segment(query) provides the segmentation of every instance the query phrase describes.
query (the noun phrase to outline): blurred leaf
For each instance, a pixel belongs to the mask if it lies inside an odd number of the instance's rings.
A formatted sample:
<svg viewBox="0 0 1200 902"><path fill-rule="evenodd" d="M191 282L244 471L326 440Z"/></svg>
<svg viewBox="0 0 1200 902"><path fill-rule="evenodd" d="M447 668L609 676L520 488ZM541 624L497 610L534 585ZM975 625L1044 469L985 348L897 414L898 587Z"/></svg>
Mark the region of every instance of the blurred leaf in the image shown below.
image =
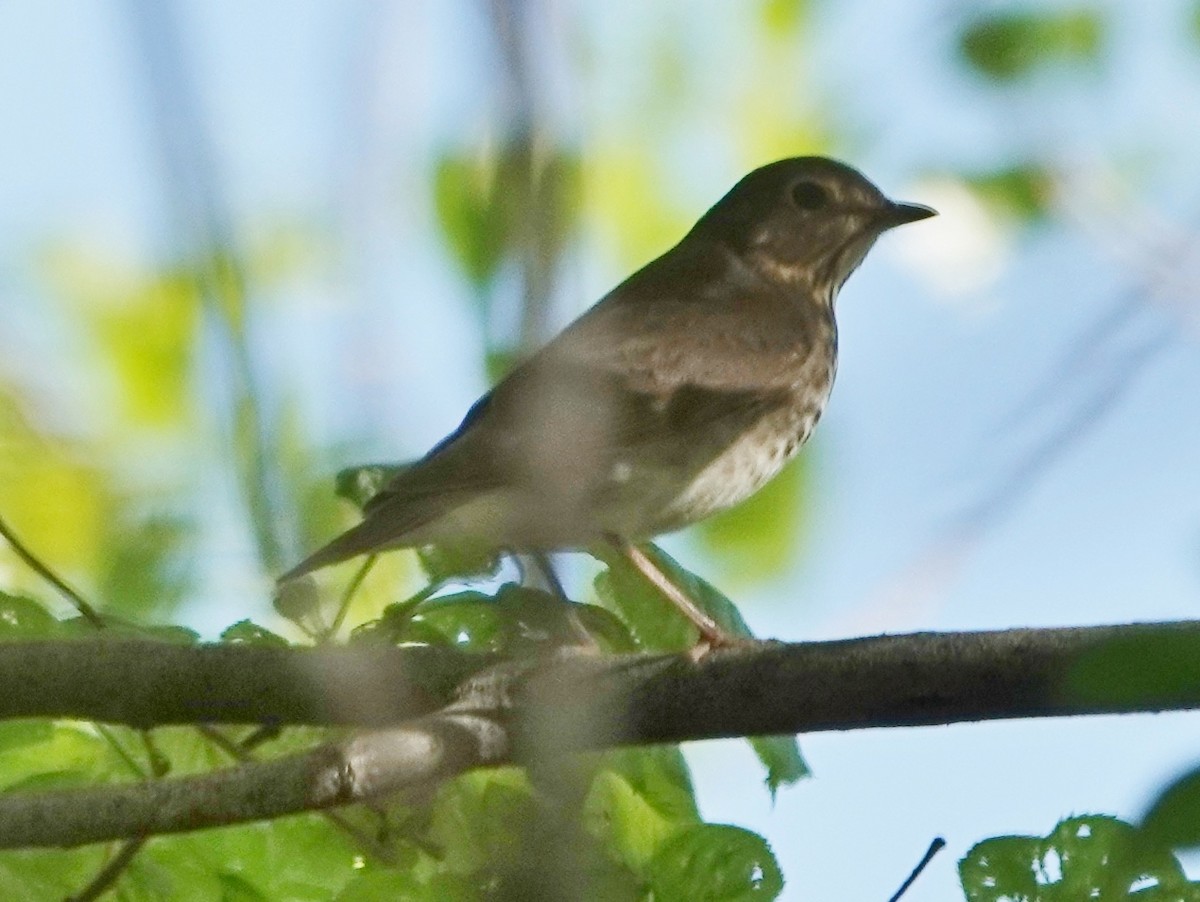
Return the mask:
<svg viewBox="0 0 1200 902"><path fill-rule="evenodd" d="M701 824L682 829L662 845L646 870L657 898L695 900L695 902L745 900L773 900L783 891L783 877L775 858L764 838L743 828L727 825Z"/></svg>
<svg viewBox="0 0 1200 902"><path fill-rule="evenodd" d="M467 773L449 782L439 789L434 807L430 838L442 849L444 865L453 872L470 873L486 868L503 870L520 864L528 837L526 833L538 816L528 779L522 770L512 767Z"/></svg>
<svg viewBox="0 0 1200 902"><path fill-rule="evenodd" d="M501 181L495 162L484 158L446 154L437 161L434 177L434 201L439 223L447 243L466 275L477 288L482 288L491 281L512 241L516 223L512 203L512 194Z"/></svg>
<svg viewBox="0 0 1200 902"><path fill-rule="evenodd" d="M1135 634L1104 643L1081 656L1069 674L1064 690L1071 698L1118 703L1133 703L1148 697L1164 700L1193 698L1200 689L1200 637L1189 633L1167 634L1158 631L1142 635Z"/></svg>
<svg viewBox="0 0 1200 902"><path fill-rule="evenodd" d="M1036 11L989 12L976 18L960 37L959 50L965 60L980 73L1000 81L1009 81L1029 75L1035 70L1053 64L1093 63L1098 60L1104 39L1105 23L1096 11L1085 9Z"/></svg>
<svg viewBox="0 0 1200 902"><path fill-rule="evenodd" d="M777 38L794 37L804 22L809 10L808 0L760 0L760 16L768 33Z"/></svg>
<svg viewBox="0 0 1200 902"><path fill-rule="evenodd" d="M68 898L89 882L103 865L107 856L107 848L101 845L94 845L78 849L15 850L0 852L0 898L17 902L37 902L41 900L63 899Z"/></svg>
<svg viewBox="0 0 1200 902"><path fill-rule="evenodd" d="M1046 837L1016 836L998 837L976 844L959 863L960 877L968 902L1000 902L1012 899L1035 899L1047 902L1073 902L1080 899L1200 900L1200 887L1187 881L1179 862L1164 848L1150 841L1132 826L1108 816L1088 815L1065 819Z"/></svg>
<svg viewBox="0 0 1200 902"><path fill-rule="evenodd" d="M663 176L653 166L651 157L644 153L633 152L627 144L603 147L589 155L586 173L589 209L623 266L643 265L652 258L664 252L681 239L692 225L692 211L685 212L669 205L663 187Z"/></svg>
<svg viewBox="0 0 1200 902"><path fill-rule="evenodd" d="M1200 845L1200 769L1193 769L1161 790L1142 820L1142 829L1150 841L1168 848L1191 847Z"/></svg>
<svg viewBox="0 0 1200 902"><path fill-rule="evenodd" d="M246 619L229 626L220 634L220 642L236 644L264 645L280 647L287 647L291 644L285 639L277 634Z"/></svg>
<svg viewBox="0 0 1200 902"><path fill-rule="evenodd" d="M0 640L7 641L48 638L62 633L60 623L41 603L30 598L10 594L0 591Z"/></svg>
<svg viewBox="0 0 1200 902"><path fill-rule="evenodd" d="M189 524L178 518L162 515L152 515L131 522L128 516L118 518L118 522L107 536L103 553L98 593L106 611L116 611L141 617L166 616L177 608L191 587L187 552L196 535Z"/></svg>
<svg viewBox="0 0 1200 902"><path fill-rule="evenodd" d="M464 541L460 543L424 547L417 550L418 559L429 580L434 583L443 583L456 580L488 579L495 576L500 566L500 554L495 548L482 544Z"/></svg>
<svg viewBox="0 0 1200 902"><path fill-rule="evenodd" d="M966 177L968 183L987 205L1012 219L1025 223L1030 223L1043 220L1048 216L1053 190L1053 177L1038 163L1026 163L990 172Z"/></svg>
<svg viewBox="0 0 1200 902"><path fill-rule="evenodd" d="M809 455L801 455L793 460L772 480L742 504L703 521L696 530L706 550L710 550L728 573L742 582L779 576L793 559L801 535L805 528L811 463Z"/></svg>
<svg viewBox="0 0 1200 902"><path fill-rule="evenodd" d="M809 776L811 772L801 754L796 738L792 736L769 736L748 738L750 746L767 770L765 782L773 800L781 786L789 786Z"/></svg>
<svg viewBox="0 0 1200 902"><path fill-rule="evenodd" d="M339 471L335 478L335 494L361 508L375 495L396 475L406 467L402 465L388 464L375 464L351 467Z"/></svg>
<svg viewBox="0 0 1200 902"><path fill-rule="evenodd" d="M435 874L422 882L414 873L391 869L381 869L359 874L350 881L336 898L336 902L396 902L400 900L419 902L476 902L480 897L477 886L470 880L460 875L452 874Z"/></svg>
<svg viewBox="0 0 1200 902"><path fill-rule="evenodd" d="M485 354L485 372L490 384L495 384L507 375L516 365L520 360L522 355L518 350L511 348L489 348Z"/></svg>
<svg viewBox="0 0 1200 902"><path fill-rule="evenodd" d="M106 537L121 505L108 476L92 462L90 449L74 442L40 434L21 403L0 391L0 429L4 452L0 457L0 484L3 488L3 511L6 518L35 553L62 574L91 573L102 563ZM40 584L42 579L21 567L14 581L18 586ZM5 544L0 544L0 557L13 554Z"/></svg>
<svg viewBox="0 0 1200 902"><path fill-rule="evenodd" d="M200 322L201 298L195 274L183 269L147 270L139 267L114 265L110 260L77 248L61 247L49 250L43 264L57 294L66 301L73 316L85 325L85 333L94 343L105 366L110 369L117 379L116 408L131 424L158 428L179 426L190 418L189 387L192 353Z"/></svg>
<svg viewBox="0 0 1200 902"><path fill-rule="evenodd" d="M293 579L278 585L272 600L273 607L282 617L304 628L308 628L319 613L320 599L315 582L310 575L297 579Z"/></svg>

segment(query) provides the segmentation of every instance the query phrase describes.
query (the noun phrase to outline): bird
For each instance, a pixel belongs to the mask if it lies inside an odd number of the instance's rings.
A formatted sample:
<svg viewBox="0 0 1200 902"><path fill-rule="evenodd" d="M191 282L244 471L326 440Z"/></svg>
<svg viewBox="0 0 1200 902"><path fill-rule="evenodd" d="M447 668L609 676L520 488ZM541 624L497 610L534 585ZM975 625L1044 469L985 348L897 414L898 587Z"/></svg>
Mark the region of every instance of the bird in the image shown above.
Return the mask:
<svg viewBox="0 0 1200 902"><path fill-rule="evenodd" d="M729 644L732 639L653 563L638 545L736 505L772 479L810 436L829 399L837 366L836 296L882 232L935 215L928 206L892 201L855 168L824 156L781 159L751 171L708 210L675 246L634 273L513 370L471 407L459 426L423 457L398 473L364 506L362 520L278 578L281 586L316 570L363 554L467 540L513 553L542 553L610 544L636 566L697 628L707 647Z"/></svg>

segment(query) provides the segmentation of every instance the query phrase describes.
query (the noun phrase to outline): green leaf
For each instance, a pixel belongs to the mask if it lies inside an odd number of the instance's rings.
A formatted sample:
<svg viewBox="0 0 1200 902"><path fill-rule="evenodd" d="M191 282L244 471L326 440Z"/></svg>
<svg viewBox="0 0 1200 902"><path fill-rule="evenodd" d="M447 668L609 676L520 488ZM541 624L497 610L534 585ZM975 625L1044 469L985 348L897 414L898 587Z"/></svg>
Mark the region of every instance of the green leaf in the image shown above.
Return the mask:
<svg viewBox="0 0 1200 902"><path fill-rule="evenodd" d="M46 900L67 898L89 882L103 865L106 857L106 847L95 845L81 849L21 850L0 852L0 898L8 900Z"/></svg>
<svg viewBox="0 0 1200 902"><path fill-rule="evenodd" d="M151 515L119 523L106 534L98 592L106 612L118 612L143 618L156 617L161 619L177 608L191 587L191 576L188 566L189 557L185 552L194 538L194 529L183 519L161 515Z"/></svg>
<svg viewBox="0 0 1200 902"><path fill-rule="evenodd" d="M436 874L423 882L413 873L390 869L380 869L359 874L350 881L336 898L336 902L396 902L401 899L410 902L474 902L480 898L477 887L468 879L460 875L450 874Z"/></svg>
<svg viewBox="0 0 1200 902"><path fill-rule="evenodd" d="M610 771L601 771L594 779L584 806L584 822L589 831L600 839L611 856L637 873L647 877L649 864L659 848L680 826L676 820L668 816L641 793L623 775Z"/></svg>
<svg viewBox="0 0 1200 902"><path fill-rule="evenodd" d="M316 618L320 607L320 599L315 582L311 577L306 576L279 584L271 603L278 614L286 619L302 626Z"/></svg>
<svg viewBox="0 0 1200 902"><path fill-rule="evenodd" d="M446 154L438 160L434 175L434 205L443 235L457 262L472 283L479 289L491 281L513 240L516 224L513 191L503 182L496 160Z"/></svg>
<svg viewBox="0 0 1200 902"><path fill-rule="evenodd" d="M468 773L444 785L438 793L433 812L430 837L443 851L443 862L446 868L459 873L470 873L486 868L505 868L520 865L526 839L525 833L538 816L528 779L522 770L515 768L500 769Z"/></svg>
<svg viewBox="0 0 1200 902"><path fill-rule="evenodd" d="M43 719L31 719L29 720L12 720L0 722L0 755L9 750L40 743L48 742L53 736L54 728L51 722Z"/></svg>
<svg viewBox="0 0 1200 902"><path fill-rule="evenodd" d="M1053 64L1069 64L1092 63L1098 60L1104 40L1105 23L1095 11L1084 9L1048 12L1019 11L987 13L976 19L960 37L959 50L964 59L979 72L998 81L1009 81L1028 76L1037 69Z"/></svg>
<svg viewBox="0 0 1200 902"><path fill-rule="evenodd" d="M727 825L700 824L683 829L662 845L647 870L656 898L730 902L745 900L773 900L782 892L783 878L778 864L764 838L743 828Z"/></svg>
<svg viewBox="0 0 1200 902"><path fill-rule="evenodd" d="M471 651L500 652L504 650L507 634L501 613L491 596L476 592L461 592L422 603L400 633L400 641L427 641L420 637L423 628L431 628L443 641Z"/></svg>
<svg viewBox="0 0 1200 902"><path fill-rule="evenodd" d="M226 628L220 635L220 642L236 644L266 645L280 647L287 647L291 645L286 639L248 619L244 619Z"/></svg>
<svg viewBox="0 0 1200 902"><path fill-rule="evenodd" d="M643 649L676 651L693 647L698 638L695 628L624 556L608 548L598 548L593 551L608 567L596 577L595 588L602 603L625 621L638 644ZM732 602L709 583L687 570L655 545L645 545L643 550L666 576L726 631L737 636L752 637L750 630Z"/></svg>
<svg viewBox="0 0 1200 902"><path fill-rule="evenodd" d="M810 455L804 454L790 462L777 476L742 504L703 521L698 527L698 535L704 545L721 563L726 571L743 582L775 576L781 573L792 560L806 525L804 515L807 500L811 462Z"/></svg>
<svg viewBox="0 0 1200 902"><path fill-rule="evenodd" d="M386 464L373 464L352 467L341 470L335 475L335 494L352 503L360 509L402 470L406 469L406 465Z"/></svg>
<svg viewBox="0 0 1200 902"><path fill-rule="evenodd" d="M1163 633L1159 631L1135 632L1104 643L1081 656L1069 674L1063 692L1070 698L1090 702L1103 702L1111 704L1135 704L1151 697L1168 706L1172 701L1192 698L1200 689L1200 670L1195 665L1200 659L1200 636L1190 633Z"/></svg>
<svg viewBox="0 0 1200 902"><path fill-rule="evenodd" d="M810 775L810 771L801 754L796 738L792 736L749 737L748 742L758 758L767 769L766 784L773 800L780 787L791 785Z"/></svg>
<svg viewBox="0 0 1200 902"><path fill-rule="evenodd" d="M49 638L62 634L61 623L39 602L27 597L0 592L0 641L12 641Z"/></svg>
<svg viewBox="0 0 1200 902"><path fill-rule="evenodd" d="M761 5L761 18L768 33L777 38L793 37L804 23L809 9L808 0L762 0Z"/></svg>
<svg viewBox="0 0 1200 902"><path fill-rule="evenodd" d="M1200 845L1200 768L1192 770L1175 780L1160 792L1149 808L1142 820L1142 830L1153 841L1170 848L1189 847Z"/></svg>
<svg viewBox="0 0 1200 902"><path fill-rule="evenodd" d="M465 541L458 543L420 548L417 553L420 564L431 582L437 583L493 578L500 568L500 555L494 546Z"/></svg>
<svg viewBox="0 0 1200 902"><path fill-rule="evenodd" d="M700 821L689 768L679 746L662 745L643 748L618 749L604 753L602 757L603 769L618 775L640 796L666 819L678 823L692 823Z"/></svg>
<svg viewBox="0 0 1200 902"><path fill-rule="evenodd" d="M984 202L993 209L1011 219L1026 223L1044 220L1048 216L1053 190L1053 179L1044 167L1036 163L1025 163L967 177L967 181Z"/></svg>
<svg viewBox="0 0 1200 902"><path fill-rule="evenodd" d="M968 902L999 902L1011 899L1036 899L1048 902L1072 902L1079 899L1134 898L1128 892L1135 886L1150 885L1136 894L1137 899L1200 900L1200 887L1188 882L1176 858L1150 836L1113 817L1088 815L1064 819L1047 837L1017 836L998 837L976 844L959 863L960 877Z"/></svg>

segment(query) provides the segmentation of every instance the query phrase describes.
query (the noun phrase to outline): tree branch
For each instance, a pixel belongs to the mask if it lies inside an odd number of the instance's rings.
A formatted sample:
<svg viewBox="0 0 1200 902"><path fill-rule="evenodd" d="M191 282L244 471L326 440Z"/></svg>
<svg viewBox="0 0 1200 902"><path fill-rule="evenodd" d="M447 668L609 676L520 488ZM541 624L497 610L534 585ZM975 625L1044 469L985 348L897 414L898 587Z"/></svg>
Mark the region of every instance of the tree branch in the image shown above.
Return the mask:
<svg viewBox="0 0 1200 902"><path fill-rule="evenodd" d="M908 635L800 644L764 643L717 652L696 663L685 656L638 655L602 656L568 650L546 658L496 664L446 649L307 650L236 646L155 646L140 649L157 662L140 663L129 642L32 643L0 647L0 678L19 700L2 699L6 716L53 715L103 719L115 713L126 723L176 722L185 711L196 720L272 719L280 722L380 724L390 717L416 717L403 725L330 743L298 755L193 777L68 791L0 796L0 847L70 845L235 823L345 804L428 784L474 767L519 762L586 749L721 737L1200 707L1200 677L1191 665L1200 649L1200 621L1127 626ZM64 696L39 711L32 701L52 670L57 689L65 664L49 652L72 651L79 683L102 674L117 648L126 704L101 704L103 692L75 693L76 710L63 710ZM449 705L431 714L439 685L487 665L460 685ZM163 668L166 659L214 679L205 692L201 676L176 679ZM27 669L18 675L11 669L18 657ZM423 669L441 669L432 684Z"/></svg>
<svg viewBox="0 0 1200 902"><path fill-rule="evenodd" d="M181 645L138 639L95 639L0 643L0 719L23 717L63 717L119 723L139 728L206 722L376 726L393 724L440 709L469 675L496 662L494 657L432 647L281 647L249 644Z"/></svg>

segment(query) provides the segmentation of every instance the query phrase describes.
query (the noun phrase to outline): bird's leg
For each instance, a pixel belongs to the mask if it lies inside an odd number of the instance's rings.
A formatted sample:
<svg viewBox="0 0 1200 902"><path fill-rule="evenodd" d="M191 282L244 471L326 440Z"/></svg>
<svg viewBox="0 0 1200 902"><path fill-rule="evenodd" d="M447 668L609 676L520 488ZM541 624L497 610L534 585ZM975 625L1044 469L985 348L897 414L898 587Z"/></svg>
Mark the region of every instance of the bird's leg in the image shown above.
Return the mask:
<svg viewBox="0 0 1200 902"><path fill-rule="evenodd" d="M571 630L579 641L580 645L596 651L599 647L597 641L588 631L579 617L575 605L568 596L554 568L550 556L543 551L525 552L516 558L519 569L523 559L528 560L535 568L552 593L566 605L566 618ZM522 572L522 581L526 576Z"/></svg>
<svg viewBox="0 0 1200 902"><path fill-rule="evenodd" d="M670 580L645 552L632 543L618 536L609 535L606 540L632 563L634 567L678 609L700 632L701 640L694 653L698 659L711 649L741 643L741 639L728 633L710 616L696 605L681 588Z"/></svg>

